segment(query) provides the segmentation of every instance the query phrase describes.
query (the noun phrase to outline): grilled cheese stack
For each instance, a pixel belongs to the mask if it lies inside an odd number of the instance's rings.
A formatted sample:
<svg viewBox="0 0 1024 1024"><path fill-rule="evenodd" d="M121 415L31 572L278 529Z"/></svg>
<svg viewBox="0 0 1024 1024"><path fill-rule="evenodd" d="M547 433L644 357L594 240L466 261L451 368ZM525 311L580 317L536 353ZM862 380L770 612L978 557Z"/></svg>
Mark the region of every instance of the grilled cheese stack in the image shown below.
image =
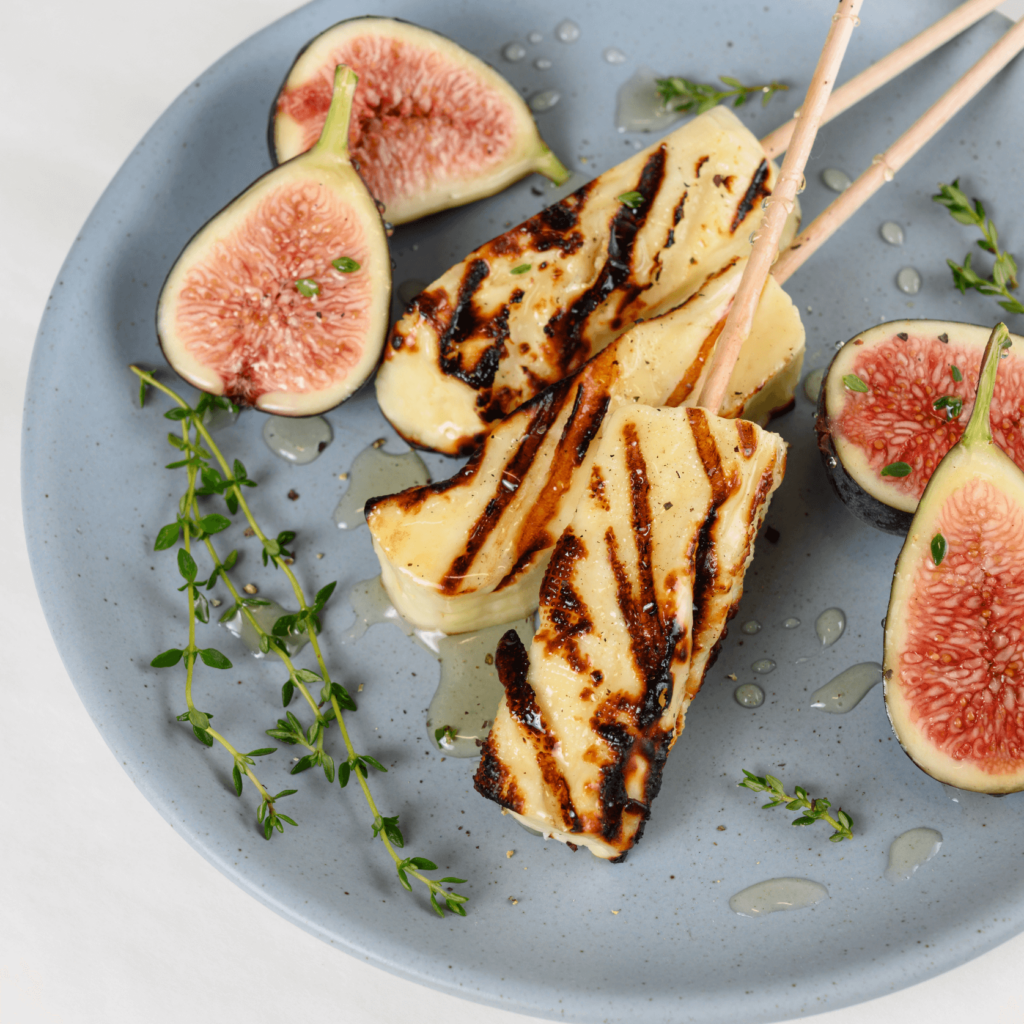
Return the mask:
<svg viewBox="0 0 1024 1024"><path fill-rule="evenodd" d="M666 755L682 729L686 709L700 687L711 656L742 593L744 573L752 557L754 538L785 469L786 451L783 439L748 422L724 419L700 409L624 408L610 416L575 512L555 546L541 586L540 627L528 652L512 630L502 638L496 661L506 695L484 747L475 788L513 813L522 823L573 846L584 845L600 858L621 859L640 837L659 789Z"/></svg>
<svg viewBox="0 0 1024 1024"><path fill-rule="evenodd" d="M415 445L449 454L468 454L480 444L492 423L579 367L640 319L658 316L689 298L750 248L749 237L762 221L762 198L769 195L777 174L757 140L729 109L717 106L605 173L564 199L477 249L422 291L393 329L376 382L378 405L399 434ZM783 246L791 240L798 217L794 217Z"/></svg>
<svg viewBox="0 0 1024 1024"><path fill-rule="evenodd" d="M678 406L694 402L745 264L740 259L674 311L634 326L568 378L547 389L497 424L469 463L451 479L367 502L366 515L386 591L399 613L416 627L456 633L520 619L536 608L540 583L554 544L567 526L590 479L592 461L606 421L616 409L643 406ZM774 376L767 381L750 371L743 357L731 379L722 410L737 411L762 401L779 380L797 379L805 338L799 315L788 296L769 277L745 348L771 360Z"/></svg>

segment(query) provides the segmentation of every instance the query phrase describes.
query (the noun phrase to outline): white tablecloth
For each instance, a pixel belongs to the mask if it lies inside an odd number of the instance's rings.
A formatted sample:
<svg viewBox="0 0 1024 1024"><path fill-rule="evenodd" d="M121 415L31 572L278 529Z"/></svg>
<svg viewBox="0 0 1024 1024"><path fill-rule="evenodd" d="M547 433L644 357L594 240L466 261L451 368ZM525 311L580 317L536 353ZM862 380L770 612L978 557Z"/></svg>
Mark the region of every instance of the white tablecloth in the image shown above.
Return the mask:
<svg viewBox="0 0 1024 1024"><path fill-rule="evenodd" d="M5 555L0 576L0 635L3 641L3 733L8 767L2 775L0 813L0 1023L5 1024L166 1024L304 1019L363 1024L409 1020L517 1024L528 1019L461 1001L414 985L325 946L242 893L181 840L134 788L86 715L57 655L37 601L22 537L18 458L22 399L33 339L50 287L79 227L111 177L152 122L190 81L236 43L296 6L291 0L179 0L171 4L125 0L51 0L49 4L7 3L0 38L0 94L4 101L0 170L0 363L9 377L2 409L5 487L0 506ZM815 1018L823 1024L900 1024L904 1022L1018 1024L1024 1019L1024 992L1018 972L1024 957L1024 935L944 976L884 998Z"/></svg>

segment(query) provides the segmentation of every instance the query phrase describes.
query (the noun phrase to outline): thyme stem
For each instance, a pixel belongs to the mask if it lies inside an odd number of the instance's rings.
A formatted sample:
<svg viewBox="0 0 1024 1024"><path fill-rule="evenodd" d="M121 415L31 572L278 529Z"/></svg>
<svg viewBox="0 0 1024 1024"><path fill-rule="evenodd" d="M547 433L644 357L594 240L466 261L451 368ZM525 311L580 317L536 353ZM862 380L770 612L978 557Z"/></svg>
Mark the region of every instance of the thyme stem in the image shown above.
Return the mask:
<svg viewBox="0 0 1024 1024"><path fill-rule="evenodd" d="M183 542L178 558L189 602L189 647L162 653L152 663L161 667L173 665L184 656L186 663L186 715L199 739L207 745L218 742L233 756L236 791L240 793L242 775L249 778L263 798L256 818L263 824L265 837L295 821L276 812L274 802L294 789L271 796L251 771L252 757L272 750L241 753L209 725L209 715L196 709L192 699L193 670L197 656L212 667L231 668L230 662L218 651L197 648L195 634L196 606L201 601L206 622L206 599L198 594L197 570L192 554L192 539L203 541L214 567L205 587L210 588L219 576L235 601L230 613L243 615L257 634L262 652L274 652L289 673L282 700L286 707L297 688L314 715L314 724L305 731L291 712L267 733L289 744L299 744L310 752L292 768L293 775L316 764L322 767L329 782L334 782L335 763L324 747L324 736L332 719L337 722L347 756L336 772L342 789L354 772L373 819L373 835L380 838L393 861L402 886L411 891L410 874L427 888L433 908L443 918L445 909L465 917L465 896L444 888L445 883L460 884L466 880L454 878L431 879L421 872L438 868L424 857L402 857L396 850L405 846L397 817L382 816L368 784L368 768L387 771L373 756L356 753L343 712L357 707L345 688L331 678L319 641L319 614L333 592L335 583L321 589L311 605L288 562L284 545L295 536L286 530L275 539L265 535L244 498L243 486L255 486L237 459L232 469L202 420L211 403L231 408L227 400L205 394L194 409L145 369L130 367L141 380L140 401L149 385L166 395L178 406L165 415L182 423L182 441L172 436L168 440L187 457L168 468L187 467L188 487L179 504L178 521L161 529L155 546L159 549L173 546L181 533ZM230 576L237 552L222 560L209 536L231 524L222 515L202 516L197 496L216 492L224 497L230 512L241 510L263 549L264 565L269 561L286 575L299 604L299 612L279 617L270 633L259 623L250 606L260 603L243 597ZM297 668L286 647L285 637L296 631L307 634L320 672ZM322 684L320 704L306 685L314 679ZM210 456L220 465L220 475L208 463ZM201 472L203 490L195 486ZM324 702L331 705L326 713L320 712Z"/></svg>

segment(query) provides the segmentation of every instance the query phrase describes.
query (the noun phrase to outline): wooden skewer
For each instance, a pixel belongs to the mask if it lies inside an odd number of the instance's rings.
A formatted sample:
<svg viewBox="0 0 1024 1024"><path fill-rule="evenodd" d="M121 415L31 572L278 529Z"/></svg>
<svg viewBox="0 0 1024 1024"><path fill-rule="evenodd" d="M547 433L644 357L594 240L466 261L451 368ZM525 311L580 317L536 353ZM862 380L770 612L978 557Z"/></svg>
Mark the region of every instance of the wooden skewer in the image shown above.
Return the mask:
<svg viewBox="0 0 1024 1024"><path fill-rule="evenodd" d="M779 240L803 178L803 173L840 65L854 28L860 22L857 16L863 0L840 0L809 88L788 150L736 294L717 344L709 374L701 392L698 404L715 412L719 408L740 349L749 333L758 302L773 261L777 257Z"/></svg>
<svg viewBox="0 0 1024 1024"><path fill-rule="evenodd" d="M968 0L954 10L835 90L827 101L821 124L827 123L974 24L1006 0ZM773 131L761 141L767 155L771 160L787 150L797 122L796 117Z"/></svg>
<svg viewBox="0 0 1024 1024"><path fill-rule="evenodd" d="M1024 20L1020 20L920 118L883 153L875 157L873 164L802 232L787 251L780 256L772 271L777 283L782 284L863 204L901 169L915 153L1024 48Z"/></svg>

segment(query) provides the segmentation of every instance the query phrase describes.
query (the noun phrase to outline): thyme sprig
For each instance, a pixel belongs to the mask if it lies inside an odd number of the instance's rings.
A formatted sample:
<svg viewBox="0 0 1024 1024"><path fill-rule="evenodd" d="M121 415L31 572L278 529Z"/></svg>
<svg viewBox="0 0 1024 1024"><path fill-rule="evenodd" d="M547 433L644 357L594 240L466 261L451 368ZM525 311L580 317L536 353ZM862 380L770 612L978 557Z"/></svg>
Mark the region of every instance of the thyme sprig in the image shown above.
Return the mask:
<svg viewBox="0 0 1024 1024"><path fill-rule="evenodd" d="M321 630L320 614L337 586L333 582L321 588L310 604L289 563L295 556L285 547L296 535L288 530L270 538L260 527L244 497L243 489L256 486L238 459L230 466L204 424L204 414L214 406L233 412L234 407L224 398L204 394L194 408L149 372L133 365L131 369L140 379L140 404L144 404L148 386L165 394L176 404L164 417L181 423L181 436L168 434L168 442L183 455L167 468L186 468L188 484L175 521L159 529L155 549L166 550L178 544L178 568L189 597L189 641L186 648L166 650L152 660L155 667L170 667L186 661L186 711L178 720L190 722L197 739L209 747L216 741L232 755L235 792L241 796L243 778L248 778L262 797L256 816L266 838L297 822L277 810L275 802L296 792L291 789L271 796L252 771L255 757L275 752L275 747L241 753L210 725L211 714L197 710L192 698L192 680L197 659L212 668L229 669L232 663L220 651L195 645L195 622L209 622L209 604L199 588L210 589L220 578L235 601L223 618L243 614L259 638L260 652L275 654L289 674L281 693L285 709L298 691L314 718L308 728L289 710L267 734L286 744L303 746L308 752L291 768L294 775L318 766L330 784L337 779L343 789L354 776L372 813L371 837L380 839L392 859L401 885L412 892L412 878L426 887L433 910L443 918L445 909L464 917L467 897L449 888L467 880L453 877L433 879L422 873L438 869L430 859L399 854L406 844L397 815L385 816L381 812L368 785L369 770L388 771L375 757L356 752L343 712L356 710L356 704L344 686L331 678L317 637ZM237 561L237 550L221 558L210 537L232 525L228 517L200 512L198 496L220 495L231 515L241 511L262 547L263 562L283 571L298 602L299 611L278 617L269 633L257 620L252 609L269 603L240 594L230 574ZM297 634L307 634L317 663L317 670L295 666L285 640ZM199 571L192 553L192 540L203 542L214 568L206 580L197 579ZM336 723L344 744L345 758L338 763L323 744L332 722ZM320 690L315 698L310 686Z"/></svg>
<svg viewBox="0 0 1024 1024"><path fill-rule="evenodd" d="M780 780L770 775L759 777L743 769L745 779L736 784L740 787L747 788L755 792L768 792L771 798L761 809L768 809L784 804L790 811L803 810L803 814L792 821L791 825L798 826L810 825L819 820L824 820L836 830L828 839L832 842L839 842L845 839L852 839L853 818L840 808L834 817L828 813L832 805L826 798L811 799L805 789L799 786L795 787L794 796L787 795Z"/></svg>
<svg viewBox="0 0 1024 1024"><path fill-rule="evenodd" d="M761 93L762 106L766 105L776 92L789 90L787 85L777 81L759 85L746 86L734 78L720 75L719 79L727 88L723 90L712 83L700 83L678 76L671 77L656 80L657 91L665 107L676 112L701 114L725 100L732 98L734 107L740 107L755 94Z"/></svg>
<svg viewBox="0 0 1024 1024"><path fill-rule="evenodd" d="M952 273L954 284L963 295L969 287L975 289L982 294L1003 297L997 304L1008 312L1024 314L1024 304L1010 294L1010 290L1017 288L1017 264L1012 254L1000 249L997 228L987 214L980 200L975 199L972 205L966 194L959 188L959 178L950 185L940 183L940 192L932 196L933 200L946 207L953 218L959 223L980 228L983 237L975 242L981 249L995 256L990 278L982 277L972 266L972 254L968 253L961 265L948 258L947 263Z"/></svg>

